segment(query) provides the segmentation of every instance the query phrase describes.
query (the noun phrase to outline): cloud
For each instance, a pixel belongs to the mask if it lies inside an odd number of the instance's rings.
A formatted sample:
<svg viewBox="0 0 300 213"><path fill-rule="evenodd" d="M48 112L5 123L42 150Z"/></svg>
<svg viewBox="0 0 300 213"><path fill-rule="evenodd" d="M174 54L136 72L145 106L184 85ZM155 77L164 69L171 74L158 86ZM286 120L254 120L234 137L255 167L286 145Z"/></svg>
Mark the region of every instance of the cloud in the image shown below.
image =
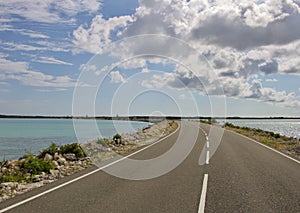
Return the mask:
<svg viewBox="0 0 300 213"><path fill-rule="evenodd" d="M58 76L48 75L41 72L30 70L30 65L26 62L11 61L2 56L0 56L0 60L1 68L0 66L1 75L1 79L4 80L12 79L20 82L25 85L31 86L44 87L53 87L60 88L60 87L64 88L71 87L75 86L75 82L74 80L67 76Z"/></svg>
<svg viewBox="0 0 300 213"><path fill-rule="evenodd" d="M112 71L109 76L110 76L111 80L111 83L122 83L126 82L126 81L122 75L121 75L119 71Z"/></svg>
<svg viewBox="0 0 300 213"><path fill-rule="evenodd" d="M79 26L73 33L74 37L73 42L79 51L84 51L92 53L102 53L108 45L112 45L114 41L129 36L148 34L168 35L185 41L197 51L198 56L188 48L158 38L145 41L137 37L133 43L126 43L119 45L120 49L111 53L114 57L118 57L122 61L137 55L141 55L146 50L158 56L167 54L170 58L181 58L180 62L173 61L174 64L184 62L186 66L195 73L176 67L172 72L161 75L155 75L150 79L143 80L141 85L148 88L155 87L168 87L178 89L193 89L203 94L207 90L210 94L219 95L216 89L222 81L225 95L229 97L250 99L283 105L298 106L298 100L293 94L271 88L265 87L257 77L278 73L283 74L300 74L300 31L298 26L300 21L300 5L295 1L268 0L256 1L227 1L217 0L213 1L199 0L182 1L156 0L140 0L135 13L131 16L122 16L111 19L105 19L101 16L96 16L91 22L89 26ZM132 69L139 68L143 71L151 59L136 59L119 65L119 69ZM204 57L211 66L211 70L202 70L196 62ZM163 64L166 59L162 57L157 57L153 60L157 64ZM113 67L106 67L107 71ZM216 72L216 76L211 74Z"/></svg>
<svg viewBox="0 0 300 213"><path fill-rule="evenodd" d="M42 56L40 57L39 58L34 60L36 62L50 64L66 65L69 65L70 66L74 64L67 62L56 59L52 57L46 57Z"/></svg>
<svg viewBox="0 0 300 213"><path fill-rule="evenodd" d="M39 0L35 1L27 0L11 0L9 1L2 1L0 4L1 11L0 12L0 16L5 17L9 17L15 15L22 17L22 19L26 19L32 21L48 23L54 23L70 21L74 21L73 17L82 12L94 13L98 11L101 5L100 1L94 0L65 0L49 1Z"/></svg>
<svg viewBox="0 0 300 213"><path fill-rule="evenodd" d="M69 52L70 47L66 43L62 43L58 42L55 44L51 42L41 41L36 41L38 42L34 42L34 44L23 44L11 42L2 42L2 44L1 48L8 51L44 51L63 52Z"/></svg>
<svg viewBox="0 0 300 213"><path fill-rule="evenodd" d="M85 51L95 53L101 53L104 47L109 45L112 42L111 37L111 31L117 31L116 34L127 25L128 22L132 22L132 16L125 16L115 17L105 20L101 15L97 15L92 21L90 27L87 29L82 25L77 28L73 33L74 38L73 42L79 50L75 51L76 52L81 51Z"/></svg>
<svg viewBox="0 0 300 213"><path fill-rule="evenodd" d="M25 29L16 29L12 27L14 26L9 25L3 26L3 24L0 28L0 31L10 31L20 33L22 35L23 35L27 36L31 38L43 39L47 39L50 37L46 35L41 33ZM1 23L1 19L0 21ZM7 19L6 21L8 21Z"/></svg>
<svg viewBox="0 0 300 213"><path fill-rule="evenodd" d="M47 92L45 93L52 92L63 92L68 90L64 88L56 88L54 89L37 89L36 91L43 93L44 93Z"/></svg>
<svg viewBox="0 0 300 213"><path fill-rule="evenodd" d="M278 82L278 80L276 79L266 79L266 82Z"/></svg>

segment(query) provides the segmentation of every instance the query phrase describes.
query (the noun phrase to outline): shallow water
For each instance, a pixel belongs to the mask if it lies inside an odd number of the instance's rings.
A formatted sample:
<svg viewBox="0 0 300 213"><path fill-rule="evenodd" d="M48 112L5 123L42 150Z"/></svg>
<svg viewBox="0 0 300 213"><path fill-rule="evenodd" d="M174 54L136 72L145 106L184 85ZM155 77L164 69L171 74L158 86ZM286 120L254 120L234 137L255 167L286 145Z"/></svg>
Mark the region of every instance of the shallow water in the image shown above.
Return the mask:
<svg viewBox="0 0 300 213"><path fill-rule="evenodd" d="M0 119L0 162L4 159L15 159L23 156L26 152L37 153L43 149L48 147L52 141L60 145L76 142L78 141L74 130L72 119ZM110 138L117 133L131 133L150 125L146 122L119 121L99 120L96 121L99 133L95 134L90 128L94 121L88 120L76 120L76 122L79 126L80 130L84 133L86 141L103 137Z"/></svg>

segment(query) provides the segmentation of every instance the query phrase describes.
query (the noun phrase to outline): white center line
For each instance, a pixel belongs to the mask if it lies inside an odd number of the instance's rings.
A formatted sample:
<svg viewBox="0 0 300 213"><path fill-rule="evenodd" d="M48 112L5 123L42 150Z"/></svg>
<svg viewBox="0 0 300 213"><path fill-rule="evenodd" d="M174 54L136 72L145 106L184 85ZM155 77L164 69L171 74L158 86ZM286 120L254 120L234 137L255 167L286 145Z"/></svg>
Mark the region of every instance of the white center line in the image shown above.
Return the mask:
<svg viewBox="0 0 300 213"><path fill-rule="evenodd" d="M202 187L202 191L201 193L199 206L198 211L198 213L204 213L205 206L206 196L207 191L208 179L208 174L206 174L205 173Z"/></svg>
<svg viewBox="0 0 300 213"><path fill-rule="evenodd" d="M208 166L209 162L209 149L206 154L206 163Z"/></svg>

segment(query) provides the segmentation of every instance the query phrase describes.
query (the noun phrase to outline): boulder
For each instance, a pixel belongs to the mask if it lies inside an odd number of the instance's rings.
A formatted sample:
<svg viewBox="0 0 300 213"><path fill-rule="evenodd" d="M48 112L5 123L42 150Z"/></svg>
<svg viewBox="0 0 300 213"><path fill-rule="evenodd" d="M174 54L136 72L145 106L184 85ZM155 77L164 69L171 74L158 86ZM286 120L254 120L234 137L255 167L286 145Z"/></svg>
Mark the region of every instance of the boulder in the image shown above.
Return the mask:
<svg viewBox="0 0 300 213"><path fill-rule="evenodd" d="M61 165L65 165L67 161L65 158L62 157L58 159L57 162Z"/></svg>
<svg viewBox="0 0 300 213"><path fill-rule="evenodd" d="M76 161L77 159L76 155L73 153L67 153L69 154L65 154L63 155L66 160L71 161Z"/></svg>
<svg viewBox="0 0 300 213"><path fill-rule="evenodd" d="M50 170L50 174L55 177L58 177L59 175L59 171L57 170Z"/></svg>
<svg viewBox="0 0 300 213"><path fill-rule="evenodd" d="M53 157L53 158L56 162L60 157L60 155L56 152Z"/></svg>
<svg viewBox="0 0 300 213"><path fill-rule="evenodd" d="M53 160L53 156L47 153L44 158L44 160L50 161Z"/></svg>

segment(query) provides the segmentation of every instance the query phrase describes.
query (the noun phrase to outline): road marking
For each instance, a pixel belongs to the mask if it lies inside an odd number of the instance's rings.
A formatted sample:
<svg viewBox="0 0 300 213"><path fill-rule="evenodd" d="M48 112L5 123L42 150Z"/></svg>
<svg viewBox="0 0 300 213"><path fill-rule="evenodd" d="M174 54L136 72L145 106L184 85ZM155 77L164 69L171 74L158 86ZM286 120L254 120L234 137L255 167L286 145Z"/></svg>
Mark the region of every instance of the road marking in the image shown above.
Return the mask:
<svg viewBox="0 0 300 213"><path fill-rule="evenodd" d="M207 143L207 148L209 148L209 141L207 141L207 142L206 145Z"/></svg>
<svg viewBox="0 0 300 213"><path fill-rule="evenodd" d="M204 213L205 206L206 196L207 191L208 179L208 174L206 174L205 173L202 187L202 191L201 193L199 206L198 211L198 213Z"/></svg>
<svg viewBox="0 0 300 213"><path fill-rule="evenodd" d="M253 139L237 133L233 131L228 131L234 133L247 139L260 145L281 155L299 164L300 164L300 161L297 160L277 150L273 148L259 142Z"/></svg>
<svg viewBox="0 0 300 213"><path fill-rule="evenodd" d="M179 126L181 125L178 125L177 129L172 133L157 141L133 153L115 161L106 165L91 172L76 178L60 185L48 190L34 196L26 199L22 201L5 208L0 210L0 213L2 213L12 209L26 203L31 201L42 196L61 188L77 181L89 176L106 168L124 160L149 148L160 142L173 135L179 130Z"/></svg>
<svg viewBox="0 0 300 213"><path fill-rule="evenodd" d="M207 150L206 157L206 163L208 166L209 162L209 150Z"/></svg>

